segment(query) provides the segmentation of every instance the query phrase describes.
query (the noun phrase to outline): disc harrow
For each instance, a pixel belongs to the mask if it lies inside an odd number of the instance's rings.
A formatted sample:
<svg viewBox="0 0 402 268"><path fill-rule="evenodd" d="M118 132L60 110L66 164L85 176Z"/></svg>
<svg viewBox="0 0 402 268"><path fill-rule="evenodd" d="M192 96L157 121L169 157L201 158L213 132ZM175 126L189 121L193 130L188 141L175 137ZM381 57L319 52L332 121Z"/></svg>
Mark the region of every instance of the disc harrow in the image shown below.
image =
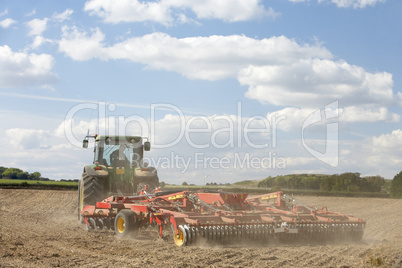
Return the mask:
<svg viewBox="0 0 402 268"><path fill-rule="evenodd" d="M196 192L184 191L167 191L150 194L144 193L138 196L112 196L93 206L84 207L81 214L88 230L94 230L111 229L115 231L118 238L133 237L144 227L153 226L158 228L160 238L165 238L167 229L172 231L174 243L178 246L187 246L202 241L210 243L228 243L240 241L247 241L264 243L277 242L292 243L298 241L302 243L310 241L322 242L341 241L357 241L362 238L366 222L361 219L352 216L330 211L325 207L318 209L303 204L279 191L274 193L256 196L248 196L248 194L237 194L221 192L212 192L200 191Z"/></svg>

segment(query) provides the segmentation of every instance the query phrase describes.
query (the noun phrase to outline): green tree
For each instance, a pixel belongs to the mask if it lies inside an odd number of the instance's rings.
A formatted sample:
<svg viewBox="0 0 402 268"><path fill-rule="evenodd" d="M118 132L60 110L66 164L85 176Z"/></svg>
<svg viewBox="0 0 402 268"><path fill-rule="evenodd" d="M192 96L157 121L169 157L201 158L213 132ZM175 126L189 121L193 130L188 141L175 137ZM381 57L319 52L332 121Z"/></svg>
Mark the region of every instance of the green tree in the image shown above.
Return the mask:
<svg viewBox="0 0 402 268"><path fill-rule="evenodd" d="M6 169L3 173L3 177L6 178L14 179L18 179L18 175L23 172L21 169L13 168L10 168Z"/></svg>
<svg viewBox="0 0 402 268"><path fill-rule="evenodd" d="M383 177L379 176L368 176L363 178L363 182L361 186L360 190L366 192L381 192L382 188L385 184L385 180Z"/></svg>
<svg viewBox="0 0 402 268"><path fill-rule="evenodd" d="M275 178L274 178L270 176L266 178L262 181L258 183L258 187L263 188L267 188L268 186L268 188L272 187L275 180Z"/></svg>
<svg viewBox="0 0 402 268"><path fill-rule="evenodd" d="M332 190L335 183L335 181L338 175L332 175L323 179L320 184L320 190L325 191L330 191Z"/></svg>
<svg viewBox="0 0 402 268"><path fill-rule="evenodd" d="M322 180L321 178L314 176L307 176L305 175L302 177L301 184L304 189L319 190L320 188L320 184Z"/></svg>
<svg viewBox="0 0 402 268"><path fill-rule="evenodd" d="M34 172L31 174L32 180L39 180L41 176L41 173L39 172Z"/></svg>
<svg viewBox="0 0 402 268"><path fill-rule="evenodd" d="M182 186L188 186L188 183L186 182L184 182L183 181Z"/></svg>
<svg viewBox="0 0 402 268"><path fill-rule="evenodd" d="M279 176L275 177L275 183L276 184L272 185L280 188L285 188L287 186L287 182L284 176Z"/></svg>
<svg viewBox="0 0 402 268"><path fill-rule="evenodd" d="M29 177L29 173L27 172L21 172L17 174L17 179L20 180L26 180L30 179Z"/></svg>
<svg viewBox="0 0 402 268"><path fill-rule="evenodd" d="M0 166L0 178L4 177L3 176L3 173L6 169L7 171L7 168L2 166Z"/></svg>
<svg viewBox="0 0 402 268"><path fill-rule="evenodd" d="M391 197L396 198L402 198L402 171L396 175L395 176L392 181L391 186L390 192L391 196Z"/></svg>

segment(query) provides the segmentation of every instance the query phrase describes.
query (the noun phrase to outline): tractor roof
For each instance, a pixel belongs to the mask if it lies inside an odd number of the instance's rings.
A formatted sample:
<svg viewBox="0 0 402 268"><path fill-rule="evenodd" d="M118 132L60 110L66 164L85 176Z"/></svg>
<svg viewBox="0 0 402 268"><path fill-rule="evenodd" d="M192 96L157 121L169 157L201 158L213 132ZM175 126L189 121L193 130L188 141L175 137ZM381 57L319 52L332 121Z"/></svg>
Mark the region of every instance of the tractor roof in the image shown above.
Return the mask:
<svg viewBox="0 0 402 268"><path fill-rule="evenodd" d="M142 140L142 137L140 136L125 136L107 135L100 135L96 137L96 141L103 140L109 138L116 141L117 140L122 140L131 141L129 140L133 139L138 142Z"/></svg>

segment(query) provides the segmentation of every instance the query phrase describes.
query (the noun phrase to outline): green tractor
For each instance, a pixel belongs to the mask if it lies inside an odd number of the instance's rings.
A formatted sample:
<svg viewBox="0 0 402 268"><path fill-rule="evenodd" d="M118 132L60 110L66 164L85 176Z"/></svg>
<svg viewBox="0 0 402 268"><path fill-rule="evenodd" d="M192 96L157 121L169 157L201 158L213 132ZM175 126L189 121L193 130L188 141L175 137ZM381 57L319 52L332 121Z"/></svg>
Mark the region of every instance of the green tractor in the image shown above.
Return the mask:
<svg viewBox="0 0 402 268"><path fill-rule="evenodd" d="M85 166L79 183L78 192L78 217L81 218L80 214L83 208L87 205L93 205L112 195L125 196L136 195L142 190L146 189L150 192L159 186L159 179L157 175L157 170L153 167L149 167L143 160L144 151L150 151L150 144L148 141L144 142L142 137L136 136L86 136L83 142L83 148L88 148L89 138L95 138L94 155L94 159L93 164Z"/></svg>

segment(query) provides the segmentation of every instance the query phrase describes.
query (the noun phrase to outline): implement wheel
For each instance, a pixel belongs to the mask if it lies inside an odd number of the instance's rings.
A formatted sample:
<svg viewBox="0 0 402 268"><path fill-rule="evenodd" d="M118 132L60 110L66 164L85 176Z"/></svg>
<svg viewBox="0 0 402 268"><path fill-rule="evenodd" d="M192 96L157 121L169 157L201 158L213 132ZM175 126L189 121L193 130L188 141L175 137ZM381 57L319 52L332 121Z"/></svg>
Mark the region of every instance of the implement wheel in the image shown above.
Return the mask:
<svg viewBox="0 0 402 268"><path fill-rule="evenodd" d="M177 246L182 247L180 246L185 246L187 241L187 234L183 226L181 225L177 227L178 234L173 233L174 242ZM174 228L173 231L174 233Z"/></svg>
<svg viewBox="0 0 402 268"><path fill-rule="evenodd" d="M138 232L138 226L135 221L136 217L134 212L130 210L121 210L116 216L115 218L114 227L117 238L131 238L135 237Z"/></svg>

